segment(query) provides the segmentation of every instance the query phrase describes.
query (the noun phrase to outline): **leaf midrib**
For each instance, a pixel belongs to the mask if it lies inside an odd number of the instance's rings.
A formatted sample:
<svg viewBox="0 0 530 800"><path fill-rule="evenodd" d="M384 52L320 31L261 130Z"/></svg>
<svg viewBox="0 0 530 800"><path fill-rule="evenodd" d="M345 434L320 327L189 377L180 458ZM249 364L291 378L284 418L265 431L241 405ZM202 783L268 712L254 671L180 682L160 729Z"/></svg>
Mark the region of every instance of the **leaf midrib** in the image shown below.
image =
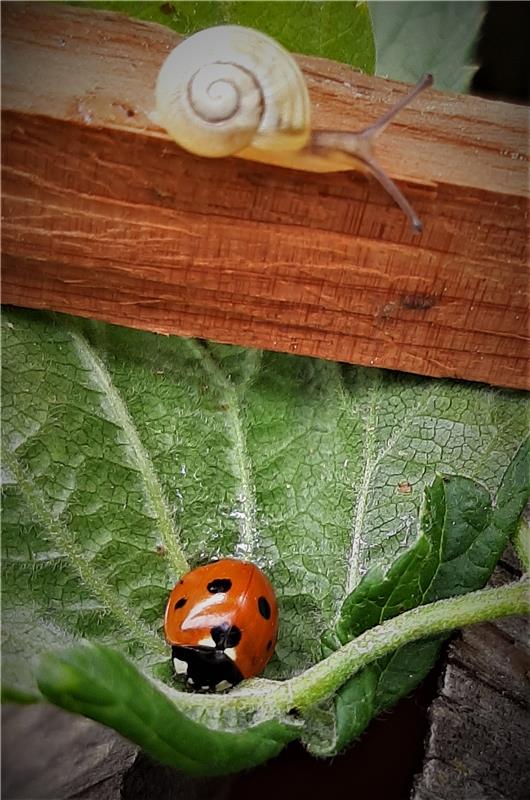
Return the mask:
<svg viewBox="0 0 530 800"><path fill-rule="evenodd" d="M111 412L117 425L124 433L134 455L140 473L143 479L146 492L156 517L157 523L173 574L177 577L188 571L189 566L179 542L178 534L174 527L166 501L152 462L141 440L137 429L120 394L103 362L96 354L85 338L70 327L69 331L80 361L85 367L92 383Z"/></svg>
<svg viewBox="0 0 530 800"><path fill-rule="evenodd" d="M366 458L360 483L355 479L355 486L359 485L358 492L352 516L351 539L344 597L348 597L362 577L361 550L363 526L366 508L372 476L382 461L397 443L410 424L412 420L419 418L425 411L431 399L431 391L421 396L400 423L395 426L386 443L377 453L373 454L374 432L377 426L378 390L380 383L380 373L376 373L369 388L370 396L370 410L367 418L363 417L358 407L352 408L351 397L347 391L341 379L341 395L343 406L349 405L347 412L357 415L363 425L365 433L362 451L366 453ZM337 620L340 615L340 607L337 612ZM348 405L347 397L350 401Z"/></svg>
<svg viewBox="0 0 530 800"><path fill-rule="evenodd" d="M226 375L205 346L193 339L185 340L193 354L221 394L225 402L226 408L225 417L226 425L232 441L232 446L228 451L239 487L236 498L242 510L238 517L239 538L234 547L234 556L255 561L258 535L257 520L257 508L254 484L252 478L251 460L248 453L240 396L231 379ZM245 385L251 381L252 374L246 376Z"/></svg>

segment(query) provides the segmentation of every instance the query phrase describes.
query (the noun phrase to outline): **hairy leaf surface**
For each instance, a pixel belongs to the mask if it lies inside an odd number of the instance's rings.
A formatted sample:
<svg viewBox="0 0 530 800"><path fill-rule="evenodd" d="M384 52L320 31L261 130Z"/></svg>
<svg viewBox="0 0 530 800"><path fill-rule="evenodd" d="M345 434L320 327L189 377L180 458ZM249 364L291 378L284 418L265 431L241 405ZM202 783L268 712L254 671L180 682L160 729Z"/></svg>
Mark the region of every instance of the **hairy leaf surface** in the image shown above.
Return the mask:
<svg viewBox="0 0 530 800"><path fill-rule="evenodd" d="M274 700L281 682L320 661L327 643L333 648L395 614L425 602L471 590L485 583L529 493L524 396L459 383L427 380L315 360L129 331L112 326L14 311L3 314L4 680L8 696L29 700L46 695L74 710L79 707L50 667L40 667L42 654L75 651L85 640L116 651L136 665L124 673L142 675L190 719L211 729L243 732L275 719L274 746L300 734L314 751L336 750L363 727L376 712L408 690L405 672L413 683L419 681L433 658L429 641L405 648L344 685L336 705L318 713L318 725L289 719ZM269 574L278 594L282 618L278 647L265 675L222 697L188 694L172 675L162 632L163 609L172 584L186 569L212 557L232 555L254 560ZM81 649L84 675L94 651ZM340 734L329 743L329 717ZM91 681L87 679L85 701L91 709Z"/></svg>

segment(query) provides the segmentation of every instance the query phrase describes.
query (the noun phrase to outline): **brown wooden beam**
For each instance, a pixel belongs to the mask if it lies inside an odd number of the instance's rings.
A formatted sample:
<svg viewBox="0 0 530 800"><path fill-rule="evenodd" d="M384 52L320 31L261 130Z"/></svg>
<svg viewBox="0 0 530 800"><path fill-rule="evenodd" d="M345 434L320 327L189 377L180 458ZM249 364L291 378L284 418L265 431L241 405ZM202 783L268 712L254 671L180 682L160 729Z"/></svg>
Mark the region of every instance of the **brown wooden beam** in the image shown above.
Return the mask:
<svg viewBox="0 0 530 800"><path fill-rule="evenodd" d="M232 158L213 160L190 156L169 140L153 120L153 89L160 64L179 38L168 29L110 13L61 5L9 3L3 5L3 301L21 306L52 309L129 326L439 376L451 376L511 387L528 387L527 111L517 106L432 91L418 98L381 137L377 150L381 162L400 184L424 221L424 234L414 235L403 215L375 182L359 174L309 174ZM313 101L315 128L359 129L375 119L405 91L404 85L361 75L347 67L320 59L299 57Z"/></svg>

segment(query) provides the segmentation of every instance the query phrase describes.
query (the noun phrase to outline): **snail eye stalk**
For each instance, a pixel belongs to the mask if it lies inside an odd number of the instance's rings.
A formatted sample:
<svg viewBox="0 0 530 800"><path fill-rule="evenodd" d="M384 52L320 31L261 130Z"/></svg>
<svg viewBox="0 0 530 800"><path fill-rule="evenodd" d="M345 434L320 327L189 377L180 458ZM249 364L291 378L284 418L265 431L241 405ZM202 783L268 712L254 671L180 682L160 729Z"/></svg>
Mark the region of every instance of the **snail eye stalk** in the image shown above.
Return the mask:
<svg viewBox="0 0 530 800"><path fill-rule="evenodd" d="M371 125L359 132L323 131L313 132L310 146L313 151L327 156L332 160L342 159L346 156L358 161L365 165L405 214L408 218L414 231L420 233L423 228L421 221L409 202L397 186L379 164L374 155L373 150L375 141L393 119L421 92L432 85L433 81L432 75L426 74L420 80L397 104L390 109Z"/></svg>

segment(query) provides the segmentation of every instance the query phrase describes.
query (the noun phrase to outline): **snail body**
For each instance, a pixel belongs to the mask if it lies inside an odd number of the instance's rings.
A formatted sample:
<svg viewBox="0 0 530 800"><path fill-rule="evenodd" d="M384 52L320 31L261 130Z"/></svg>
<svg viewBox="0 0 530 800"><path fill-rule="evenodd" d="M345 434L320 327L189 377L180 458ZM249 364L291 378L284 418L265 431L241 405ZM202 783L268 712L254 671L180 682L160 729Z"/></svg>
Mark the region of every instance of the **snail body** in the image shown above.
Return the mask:
<svg viewBox="0 0 530 800"><path fill-rule="evenodd" d="M421 222L402 193L376 161L373 154L373 142L398 112L421 91L432 84L432 77L428 74L404 97L375 123L360 132L312 131L310 101L305 79L295 59L271 37L252 29L233 25L226 25L203 30L182 41L168 56L159 73L156 86L156 110L159 123L179 145L190 152L206 157L236 156L307 171L324 172L352 170L361 164L375 176L409 218L415 230L422 230Z"/></svg>

